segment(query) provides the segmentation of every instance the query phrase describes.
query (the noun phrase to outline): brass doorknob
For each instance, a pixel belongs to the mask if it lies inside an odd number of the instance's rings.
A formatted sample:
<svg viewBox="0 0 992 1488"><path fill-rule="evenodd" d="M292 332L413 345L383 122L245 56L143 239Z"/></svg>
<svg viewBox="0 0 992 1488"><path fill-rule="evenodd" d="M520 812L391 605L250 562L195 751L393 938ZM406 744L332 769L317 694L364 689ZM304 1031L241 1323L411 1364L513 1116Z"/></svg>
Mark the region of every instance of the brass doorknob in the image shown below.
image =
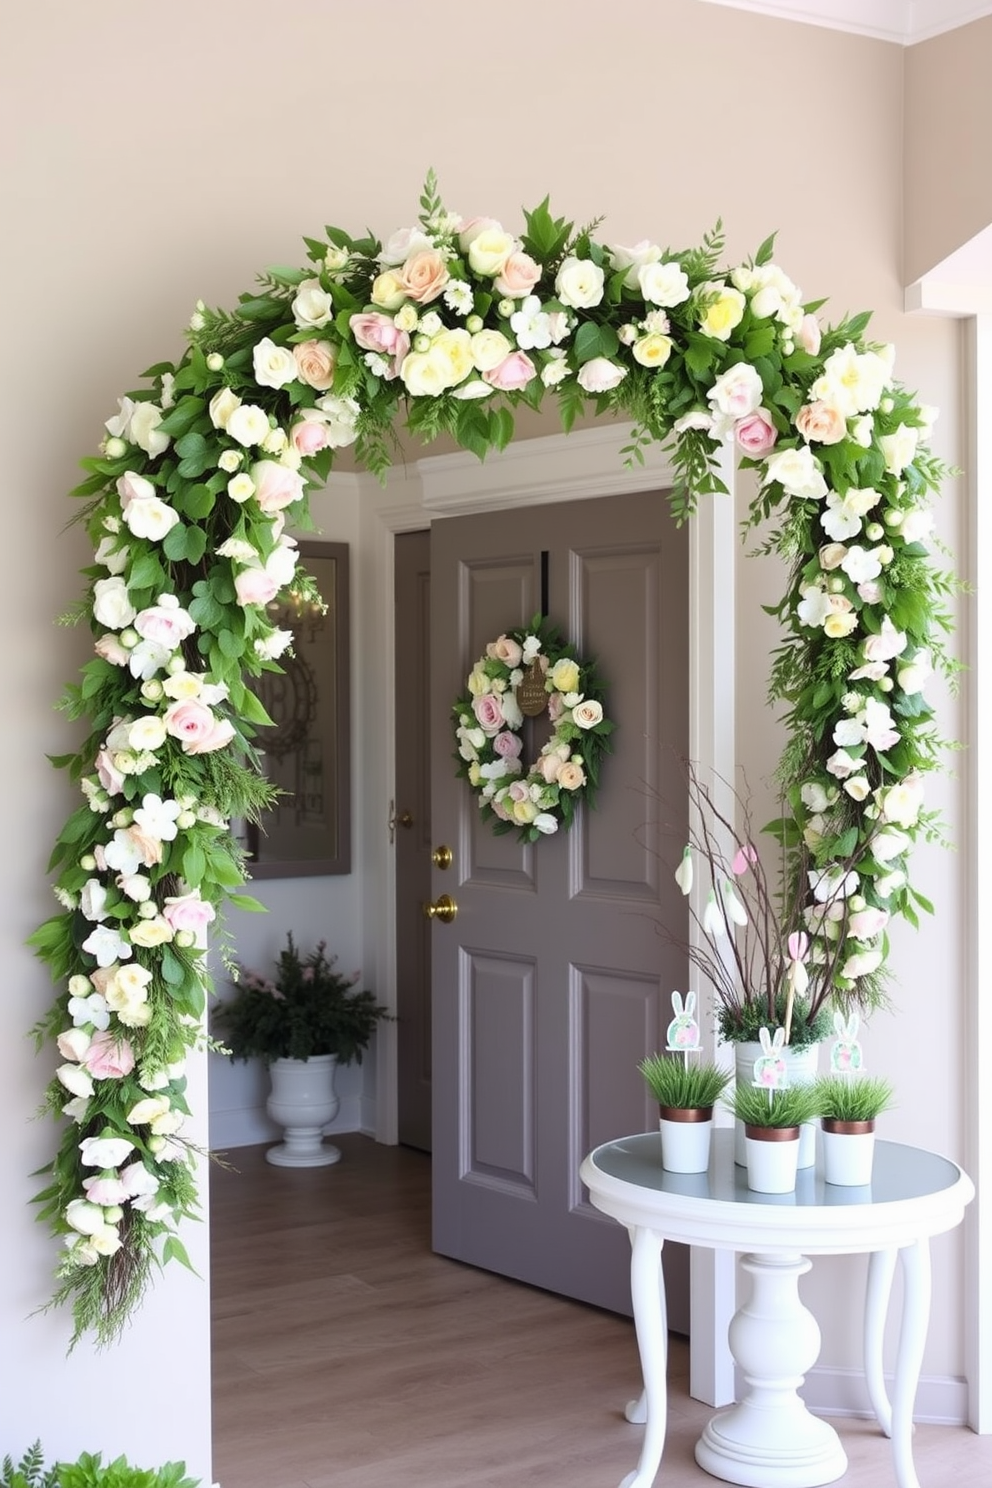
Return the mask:
<svg viewBox="0 0 992 1488"><path fill-rule="evenodd" d="M454 921L458 911L457 904L449 894L442 894L435 903L424 903L423 908L424 916L428 919L436 919L443 923L448 924Z"/></svg>
<svg viewBox="0 0 992 1488"><path fill-rule="evenodd" d="M453 850L448 846L443 844L436 847L432 852L432 861L435 867L441 870L445 870L449 868L453 861Z"/></svg>

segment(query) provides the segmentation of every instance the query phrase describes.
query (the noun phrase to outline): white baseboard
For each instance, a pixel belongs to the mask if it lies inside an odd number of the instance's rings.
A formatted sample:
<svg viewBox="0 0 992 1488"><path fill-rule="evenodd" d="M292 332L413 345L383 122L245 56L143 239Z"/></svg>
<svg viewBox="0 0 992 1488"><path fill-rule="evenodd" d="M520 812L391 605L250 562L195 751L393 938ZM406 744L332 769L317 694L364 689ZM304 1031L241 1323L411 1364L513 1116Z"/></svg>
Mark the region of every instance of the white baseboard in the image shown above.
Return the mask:
<svg viewBox="0 0 992 1488"><path fill-rule="evenodd" d="M210 1111L209 1145L214 1152L274 1142L281 1138L280 1128L270 1120L262 1106ZM370 1103L355 1095L341 1097L339 1110L335 1120L324 1129L326 1134L359 1131L375 1131L374 1101L370 1122L366 1108Z"/></svg>
<svg viewBox="0 0 992 1488"><path fill-rule="evenodd" d="M856 1370L827 1367L814 1367L807 1376L800 1393L808 1407L817 1414L869 1418L874 1415L868 1395L863 1374ZM968 1414L967 1384L963 1378L925 1376L919 1381L913 1418L920 1423L958 1426L967 1424ZM886 1375L886 1383L891 1399L892 1379Z"/></svg>

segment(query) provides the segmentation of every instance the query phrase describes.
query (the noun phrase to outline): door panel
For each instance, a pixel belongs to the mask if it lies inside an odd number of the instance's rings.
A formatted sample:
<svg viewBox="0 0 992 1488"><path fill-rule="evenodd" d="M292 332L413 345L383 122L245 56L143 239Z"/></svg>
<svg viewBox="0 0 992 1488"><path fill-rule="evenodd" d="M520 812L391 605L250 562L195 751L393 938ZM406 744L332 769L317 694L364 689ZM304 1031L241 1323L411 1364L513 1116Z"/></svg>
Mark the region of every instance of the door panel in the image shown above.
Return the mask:
<svg viewBox="0 0 992 1488"><path fill-rule="evenodd" d="M671 877L685 840L682 782L673 755L687 752L687 544L658 492L438 521L432 530L433 835L456 848L452 871L433 878L433 893L453 892L460 908L456 922L432 927L434 998L434 1247L441 1253L615 1310L630 1312L627 1235L589 1205L576 1175L583 1155L597 1143L658 1125L636 1064L663 1041L671 988L686 986L686 961L657 934L658 916L685 927L686 907ZM525 846L512 836L496 837L481 819L474 792L454 774L451 705L488 640L527 623L542 607L545 576L547 613L584 659L597 658L606 688L606 714L617 723L594 811L581 808L571 830ZM541 719L524 758L541 748Z"/></svg>
<svg viewBox="0 0 992 1488"><path fill-rule="evenodd" d="M401 1143L429 1151L431 1146L432 1062L430 932L421 908L431 891L430 742L429 691L430 665L430 539L427 531L398 534L395 547L395 654L397 739L393 827L396 858L396 900L398 1077L397 1082L398 1136Z"/></svg>

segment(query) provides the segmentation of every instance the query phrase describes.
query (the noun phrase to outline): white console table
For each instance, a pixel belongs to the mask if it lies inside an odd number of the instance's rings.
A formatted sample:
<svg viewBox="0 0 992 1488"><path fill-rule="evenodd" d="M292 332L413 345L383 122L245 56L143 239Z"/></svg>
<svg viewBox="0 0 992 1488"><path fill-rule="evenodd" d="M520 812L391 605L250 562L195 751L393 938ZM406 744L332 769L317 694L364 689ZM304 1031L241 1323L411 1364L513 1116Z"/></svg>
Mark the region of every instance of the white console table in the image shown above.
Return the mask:
<svg viewBox="0 0 992 1488"><path fill-rule="evenodd" d="M864 1331L865 1371L870 1400L883 1430L891 1439L897 1488L920 1488L912 1457L912 1416L929 1317L931 1284L929 1238L958 1226L975 1191L969 1178L953 1162L924 1150L877 1141L872 1184L861 1189L826 1185L818 1169L801 1170L794 1194L762 1195L747 1189L745 1171L733 1162L733 1131L715 1131L708 1173L682 1176L662 1169L659 1133L632 1136L599 1146L584 1161L579 1172L594 1206L627 1227L631 1238L631 1291L645 1392L627 1407L627 1418L647 1425L638 1467L624 1478L619 1488L652 1488L661 1461L667 1420L667 1327L661 1252L665 1239L745 1253L742 1264L750 1279L750 1294L730 1324L729 1345L747 1383L743 1400L711 1418L696 1448L696 1462L714 1477L753 1488L810 1488L836 1481L846 1472L847 1460L835 1428L808 1411L796 1390L818 1356L821 1336L816 1322L799 1298L798 1278L810 1268L809 1255L870 1253ZM891 1406L883 1379L881 1343L896 1260L902 1263L904 1281L900 1336Z"/></svg>

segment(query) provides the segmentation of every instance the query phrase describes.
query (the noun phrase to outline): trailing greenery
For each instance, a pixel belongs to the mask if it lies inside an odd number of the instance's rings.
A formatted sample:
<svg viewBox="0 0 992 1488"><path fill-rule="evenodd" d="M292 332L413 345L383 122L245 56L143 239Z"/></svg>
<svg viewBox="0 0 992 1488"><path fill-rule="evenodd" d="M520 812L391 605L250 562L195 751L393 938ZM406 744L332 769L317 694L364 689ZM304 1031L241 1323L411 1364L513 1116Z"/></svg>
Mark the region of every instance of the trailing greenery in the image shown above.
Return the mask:
<svg viewBox="0 0 992 1488"><path fill-rule="evenodd" d="M370 990L353 991L357 975L347 978L334 971L334 959L326 956L326 942L321 941L310 953L301 957L289 933L286 948L280 953L272 980L242 969L232 997L215 1005L212 1019L233 1059L244 1061L254 1057L269 1063L278 1057L305 1060L318 1055L336 1055L341 1064L360 1063L379 1021L388 1016L388 1009L378 1003Z"/></svg>
<svg viewBox="0 0 992 1488"><path fill-rule="evenodd" d="M721 1069L713 1063L688 1059L680 1053L648 1055L638 1067L653 1097L661 1107L688 1109L709 1109L720 1099L733 1074Z"/></svg>
<svg viewBox="0 0 992 1488"><path fill-rule="evenodd" d="M814 1082L819 1117L841 1121L864 1121L873 1120L894 1104L894 1090L890 1081L880 1076L866 1076L824 1075Z"/></svg>
<svg viewBox="0 0 992 1488"><path fill-rule="evenodd" d="M740 1082L726 1102L737 1118L747 1125L780 1128L792 1128L814 1120L819 1113L815 1084L790 1086L773 1090Z"/></svg>
<svg viewBox="0 0 992 1488"><path fill-rule="evenodd" d="M3 1476L0 1488L199 1488L200 1480L186 1477L184 1462L170 1462L157 1469L143 1469L129 1464L123 1455L104 1465L101 1454L83 1453L74 1463L60 1462L48 1468L44 1466L40 1441L36 1441L16 1466L8 1455L2 1461Z"/></svg>

